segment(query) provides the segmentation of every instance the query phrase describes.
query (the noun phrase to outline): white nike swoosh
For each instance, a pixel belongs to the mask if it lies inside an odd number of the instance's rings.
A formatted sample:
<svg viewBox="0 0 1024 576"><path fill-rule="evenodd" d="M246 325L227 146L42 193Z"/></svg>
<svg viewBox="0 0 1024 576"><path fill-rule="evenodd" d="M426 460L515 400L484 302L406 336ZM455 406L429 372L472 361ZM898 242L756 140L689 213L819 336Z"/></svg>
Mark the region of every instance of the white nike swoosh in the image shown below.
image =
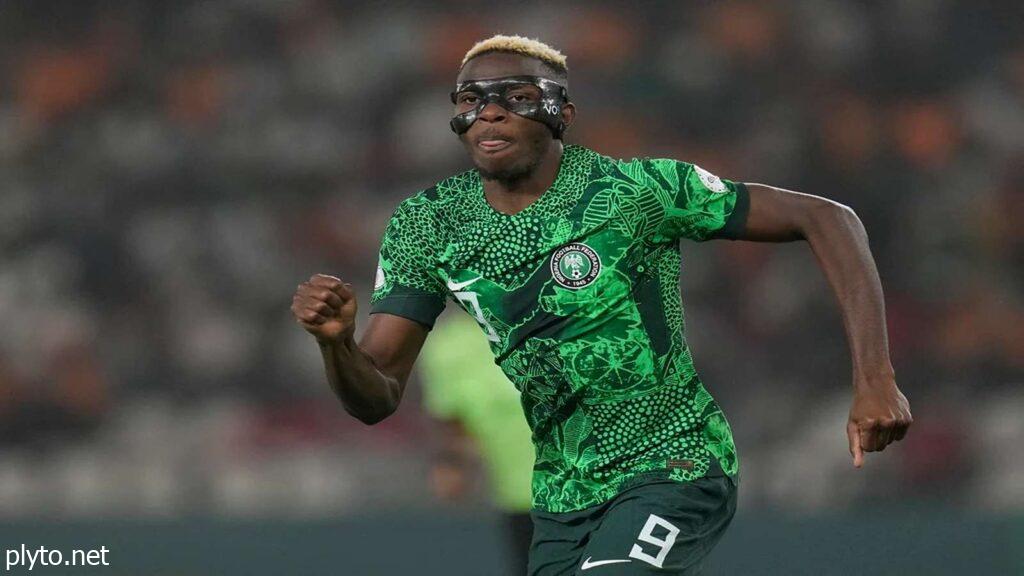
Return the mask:
<svg viewBox="0 0 1024 576"><path fill-rule="evenodd" d="M453 282L450 280L446 281L447 286L450 291L455 292L459 291L467 287L482 278L478 276L478 277L468 281L462 282Z"/></svg>
<svg viewBox="0 0 1024 576"><path fill-rule="evenodd" d="M628 559L621 559L605 560L592 562L590 557L588 557L581 566L580 570L587 570L596 567L609 564L625 563L629 563L632 561Z"/></svg>

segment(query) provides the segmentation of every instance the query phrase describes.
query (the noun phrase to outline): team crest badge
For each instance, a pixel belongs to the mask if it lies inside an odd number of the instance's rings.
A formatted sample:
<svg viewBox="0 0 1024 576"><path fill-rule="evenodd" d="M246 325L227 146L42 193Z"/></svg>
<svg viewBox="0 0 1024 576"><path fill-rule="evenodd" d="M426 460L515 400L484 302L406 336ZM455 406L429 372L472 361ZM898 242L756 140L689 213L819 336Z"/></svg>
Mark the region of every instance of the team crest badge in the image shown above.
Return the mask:
<svg viewBox="0 0 1024 576"><path fill-rule="evenodd" d="M597 278L601 271L601 262L597 253L584 243L571 243L556 250L551 259L551 268L552 276L558 284L566 288L577 289L590 285Z"/></svg>

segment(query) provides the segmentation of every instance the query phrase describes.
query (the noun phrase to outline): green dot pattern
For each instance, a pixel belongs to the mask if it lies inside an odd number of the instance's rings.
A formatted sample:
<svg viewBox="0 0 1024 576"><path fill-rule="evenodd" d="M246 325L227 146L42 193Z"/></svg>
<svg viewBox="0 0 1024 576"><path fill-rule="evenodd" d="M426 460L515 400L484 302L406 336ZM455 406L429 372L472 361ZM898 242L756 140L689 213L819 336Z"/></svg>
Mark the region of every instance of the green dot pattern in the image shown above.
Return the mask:
<svg viewBox="0 0 1024 576"><path fill-rule="evenodd" d="M479 173L473 170L446 179L400 204L389 224L382 243L380 264L383 277L373 295L373 311L397 314L431 325L445 298L453 298L478 320L500 367L518 391L536 450L533 483L533 508L549 512L577 511L606 501L633 484L654 479L687 482L707 475L714 465L731 476L739 470L732 435L721 411L698 377L685 339L679 280L681 261L678 239L703 240L725 224L736 202L738 186L681 161L660 159L617 161L580 146L566 146L555 182L540 198L516 215L500 214L487 203ZM584 244L588 249L571 248L575 258L589 258L579 266L588 271L582 282L568 286L558 283L552 273L556 251L571 244Z"/></svg>

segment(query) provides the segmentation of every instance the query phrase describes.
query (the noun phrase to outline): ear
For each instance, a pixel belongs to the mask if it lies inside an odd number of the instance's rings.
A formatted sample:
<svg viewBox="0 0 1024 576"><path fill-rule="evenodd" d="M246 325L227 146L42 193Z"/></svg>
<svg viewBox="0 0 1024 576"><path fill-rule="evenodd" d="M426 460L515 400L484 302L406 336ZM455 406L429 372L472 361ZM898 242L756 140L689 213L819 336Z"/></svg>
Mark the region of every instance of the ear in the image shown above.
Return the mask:
<svg viewBox="0 0 1024 576"><path fill-rule="evenodd" d="M562 106L561 113L561 118L566 130L569 129L574 121L576 113L576 107L571 101Z"/></svg>

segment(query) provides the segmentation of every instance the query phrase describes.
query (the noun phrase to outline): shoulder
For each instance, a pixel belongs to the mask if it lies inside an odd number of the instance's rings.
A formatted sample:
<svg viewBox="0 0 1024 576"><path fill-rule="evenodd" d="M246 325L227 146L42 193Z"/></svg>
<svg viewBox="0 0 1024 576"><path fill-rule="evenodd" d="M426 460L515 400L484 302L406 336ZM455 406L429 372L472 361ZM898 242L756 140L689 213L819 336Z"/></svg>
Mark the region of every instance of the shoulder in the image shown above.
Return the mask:
<svg viewBox="0 0 1024 576"><path fill-rule="evenodd" d="M401 201L394 210L388 221L385 236L385 243L392 242L409 242L416 238L431 237L435 235L436 223L436 212L433 188L426 188Z"/></svg>
<svg viewBox="0 0 1024 576"><path fill-rule="evenodd" d="M728 182L695 164L687 161L665 158L651 158L646 157L614 162L618 172L631 180L644 184L653 189L675 194L685 190L698 194L725 193L731 190Z"/></svg>
<svg viewBox="0 0 1024 576"><path fill-rule="evenodd" d="M475 170L467 170L439 181L427 191L433 202L441 204L446 204L463 198L471 195L477 191L482 185L479 173Z"/></svg>
<svg viewBox="0 0 1024 576"><path fill-rule="evenodd" d="M620 159L598 154L596 158L596 166L595 175L599 177L616 179L651 186L663 187L667 185L678 184L680 176L684 177L694 168L693 164L680 160L665 158L635 157L628 159Z"/></svg>
<svg viewBox="0 0 1024 576"><path fill-rule="evenodd" d="M430 237L438 241L447 239L452 225L451 220L473 212L467 209L472 203L474 192L480 190L479 174L473 169L444 179L429 187L419 191L399 203L389 220L389 227L399 232L403 230L416 233L420 238Z"/></svg>
<svg viewBox="0 0 1024 576"><path fill-rule="evenodd" d="M421 190L403 200L398 206L395 212L396 215L416 215L421 216L432 213L436 213L456 202L469 197L480 185L479 174L473 169L442 179L430 187Z"/></svg>
<svg viewBox="0 0 1024 576"><path fill-rule="evenodd" d="M395 213L397 215L401 214L406 215L414 213L421 213L428 212L434 209L437 198L435 187L430 187L419 191L401 201L396 208Z"/></svg>
<svg viewBox="0 0 1024 576"><path fill-rule="evenodd" d="M660 183L671 183L677 181L680 175L686 175L691 171L694 165L685 161L667 158L660 158L642 157L620 162L620 168L637 179L654 180Z"/></svg>

